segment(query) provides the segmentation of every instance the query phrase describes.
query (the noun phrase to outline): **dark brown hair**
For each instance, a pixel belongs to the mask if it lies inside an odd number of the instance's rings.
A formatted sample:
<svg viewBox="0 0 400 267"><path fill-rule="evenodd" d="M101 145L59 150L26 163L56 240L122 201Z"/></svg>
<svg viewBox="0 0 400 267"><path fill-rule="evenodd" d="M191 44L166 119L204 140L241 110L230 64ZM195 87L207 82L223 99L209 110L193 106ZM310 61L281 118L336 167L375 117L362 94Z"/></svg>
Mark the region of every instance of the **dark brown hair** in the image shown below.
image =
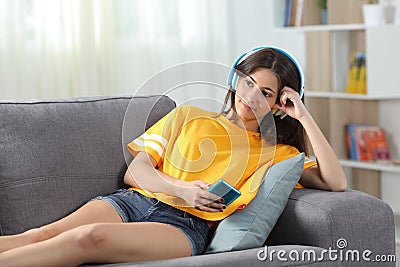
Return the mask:
<svg viewBox="0 0 400 267"><path fill-rule="evenodd" d="M280 93L282 88L287 86L300 93L301 84L299 71L294 63L286 55L275 49L271 48L263 48L251 54L241 62L235 68L240 75L249 75L254 72L257 68L266 68L272 71L277 76L279 83L279 90L277 100L278 104L280 101ZM273 116L270 111L262 120L259 127L259 131L264 139L271 143L271 136L275 137L275 135L271 132L276 130L276 144L286 144L296 147L300 152L304 152L308 155L305 130L299 121L287 115L286 117L282 119L278 116ZM230 98L230 109L235 109L235 91L230 88L225 98L223 109L223 113L227 113L229 110L225 111ZM301 100L304 102L304 95ZM272 122L276 125L274 126Z"/></svg>

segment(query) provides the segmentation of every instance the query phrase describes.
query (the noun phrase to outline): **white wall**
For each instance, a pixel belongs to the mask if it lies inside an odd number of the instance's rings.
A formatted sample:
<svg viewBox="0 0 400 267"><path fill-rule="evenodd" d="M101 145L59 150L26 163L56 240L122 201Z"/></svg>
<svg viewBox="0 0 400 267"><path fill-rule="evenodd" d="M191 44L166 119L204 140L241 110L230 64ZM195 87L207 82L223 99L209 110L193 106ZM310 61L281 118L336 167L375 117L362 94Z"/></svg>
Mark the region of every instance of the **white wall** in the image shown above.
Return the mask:
<svg viewBox="0 0 400 267"><path fill-rule="evenodd" d="M231 0L230 12L231 16L230 31L232 38L232 51L234 56L232 62L237 56L250 49L261 45L268 44L270 38L269 34L273 28L272 21L268 18L272 18L271 1L250 0L246 1L240 0Z"/></svg>
<svg viewBox="0 0 400 267"><path fill-rule="evenodd" d="M277 12L272 1L251 0L247 1L237 0L232 0L231 3L232 3L230 12L231 16L231 31L232 46L231 51L233 52L232 63L237 56L250 49L262 45L267 45L278 46L291 52L299 62L303 68L305 63L303 55L304 53L304 41L303 34L294 32L288 35L276 29L274 25L274 12Z"/></svg>

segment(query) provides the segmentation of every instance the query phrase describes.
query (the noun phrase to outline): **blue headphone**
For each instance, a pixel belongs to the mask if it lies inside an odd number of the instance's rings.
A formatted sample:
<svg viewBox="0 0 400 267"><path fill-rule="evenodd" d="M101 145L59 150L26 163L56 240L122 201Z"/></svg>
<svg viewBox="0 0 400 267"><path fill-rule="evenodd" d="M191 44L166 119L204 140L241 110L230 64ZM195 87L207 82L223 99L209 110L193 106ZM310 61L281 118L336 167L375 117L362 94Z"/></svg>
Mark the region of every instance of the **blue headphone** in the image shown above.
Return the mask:
<svg viewBox="0 0 400 267"><path fill-rule="evenodd" d="M304 93L304 75L302 69L296 59L288 52L287 51L277 47L271 46L260 46L252 49L240 55L234 62L229 73L227 82L228 86L232 88L233 91L236 91L236 87L237 83L239 77L235 70L238 64L245 60L248 56L259 50L267 48L271 48L280 52L288 57L293 63L296 67L299 73L300 77L300 93L299 91L300 98L302 98ZM272 111L273 115L278 116L279 116L282 120L287 114L278 109L276 109Z"/></svg>

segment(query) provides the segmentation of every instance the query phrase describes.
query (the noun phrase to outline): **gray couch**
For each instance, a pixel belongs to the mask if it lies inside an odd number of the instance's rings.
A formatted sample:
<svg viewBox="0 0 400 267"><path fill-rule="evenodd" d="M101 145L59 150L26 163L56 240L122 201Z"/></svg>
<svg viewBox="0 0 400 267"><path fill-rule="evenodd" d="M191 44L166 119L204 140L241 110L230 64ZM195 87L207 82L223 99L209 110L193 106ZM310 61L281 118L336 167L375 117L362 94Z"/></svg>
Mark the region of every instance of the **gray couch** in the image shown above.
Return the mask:
<svg viewBox="0 0 400 267"><path fill-rule="evenodd" d="M166 97L150 96L148 97L91 97L55 100L25 101L0 101L0 230L2 235L13 234L54 221L68 214L93 197L113 192L117 188L123 187L123 176L127 167L125 157L129 162L131 158L125 147L126 143L133 139L175 106L174 102ZM371 260L376 255L395 255L395 249L393 212L387 204L380 200L366 194L352 190L336 193L307 189L295 189L291 195L284 211L266 242L267 246L246 250L143 263L113 264L107 266L286 266L290 265L325 266L375 266L377 262L367 262L362 259L362 251L371 250ZM319 261L307 260L313 257L314 252L317 258L322 254L324 258ZM265 248L269 254L274 250L273 258L266 259ZM378 266L395 266L392 261ZM355 261L357 253L355 249L360 254L360 261ZM300 261L291 260L299 255ZM128 123L123 124L124 114ZM307 257L301 262L302 253ZM325 248L328 252L322 253ZM347 246L343 245L347 240Z"/></svg>

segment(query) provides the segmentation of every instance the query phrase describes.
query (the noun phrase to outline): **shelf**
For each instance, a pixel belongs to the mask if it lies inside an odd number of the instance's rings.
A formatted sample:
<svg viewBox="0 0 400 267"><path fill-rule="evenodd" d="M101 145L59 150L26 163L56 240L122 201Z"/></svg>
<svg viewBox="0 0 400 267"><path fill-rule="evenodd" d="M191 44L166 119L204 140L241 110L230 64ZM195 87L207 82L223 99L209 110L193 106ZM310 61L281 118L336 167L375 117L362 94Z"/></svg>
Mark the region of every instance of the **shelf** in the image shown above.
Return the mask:
<svg viewBox="0 0 400 267"><path fill-rule="evenodd" d="M306 91L305 93L305 97L314 98L324 98L339 99L360 100L398 100L400 99L400 95L396 96L388 95L374 96L362 94L354 94L339 92L324 92L310 91Z"/></svg>
<svg viewBox="0 0 400 267"><path fill-rule="evenodd" d="M275 30L280 31L290 31L305 32L324 31L347 31L360 30L364 30L368 27L371 27L364 24L337 24L335 25L318 25L298 26L284 27L280 27Z"/></svg>
<svg viewBox="0 0 400 267"><path fill-rule="evenodd" d="M400 166L398 165L393 165L389 163L384 163L364 162L352 160L340 160L340 162L343 167L347 167L363 169L370 170L380 171L389 172L400 173Z"/></svg>
<svg viewBox="0 0 400 267"><path fill-rule="evenodd" d="M271 3L274 12L272 17L277 39L276 43L293 50L300 59L304 70L306 84L305 99L308 110L334 150L342 166L347 169L353 188L380 198L381 190L381 178L385 177L384 184L392 182L388 177L397 177L400 172L400 163L363 162L347 159L345 125L352 123L376 125L386 130L394 141L390 150L398 150L398 144L397 139L399 128L387 114L397 115L398 109L397 102L400 102L400 91L397 86L400 82L400 76L398 70L400 38L400 24L388 24L373 26L363 24L362 9L363 1L355 0L328 0L328 25L321 25L320 8L315 8L317 0L306 0L304 8L303 26L282 27L282 22L289 20L285 11L286 0L276 0ZM350 68L350 56L357 51L366 53L366 74L367 94L350 94L345 92Z"/></svg>

